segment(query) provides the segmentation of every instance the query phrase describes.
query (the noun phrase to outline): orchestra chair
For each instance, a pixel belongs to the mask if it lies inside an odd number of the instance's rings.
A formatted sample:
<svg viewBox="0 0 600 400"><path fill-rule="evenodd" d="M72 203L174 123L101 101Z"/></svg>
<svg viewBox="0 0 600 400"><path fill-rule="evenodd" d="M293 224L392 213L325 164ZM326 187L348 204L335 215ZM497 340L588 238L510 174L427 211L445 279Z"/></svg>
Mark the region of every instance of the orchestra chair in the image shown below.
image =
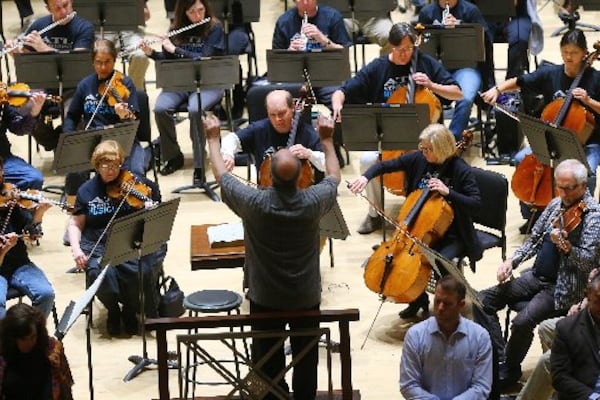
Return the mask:
<svg viewBox="0 0 600 400"><path fill-rule="evenodd" d="M16 299L18 300L18 303L22 303L24 297L27 297L25 293L22 292L18 289L12 286L8 286L6 297L6 302ZM54 304L52 310L52 316L55 328L57 328L59 323L58 316L56 308L56 304Z"/></svg>
<svg viewBox="0 0 600 400"><path fill-rule="evenodd" d="M490 249L496 247L500 247L502 260L506 260L506 219L508 191L508 182L505 176L496 172L475 167L472 170L481 195L481 207L478 213L472 217L475 225L475 232L484 250ZM477 271L474 263L471 267L473 272ZM494 207L489 207L488 204L494 204Z"/></svg>

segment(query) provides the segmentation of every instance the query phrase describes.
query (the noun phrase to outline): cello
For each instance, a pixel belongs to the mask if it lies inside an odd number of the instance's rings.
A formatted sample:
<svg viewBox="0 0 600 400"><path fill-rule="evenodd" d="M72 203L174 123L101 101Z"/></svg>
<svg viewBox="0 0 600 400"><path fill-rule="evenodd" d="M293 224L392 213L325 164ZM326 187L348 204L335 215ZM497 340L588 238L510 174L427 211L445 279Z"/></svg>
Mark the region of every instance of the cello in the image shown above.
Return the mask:
<svg viewBox="0 0 600 400"><path fill-rule="evenodd" d="M431 267L421 252L420 245L430 246L442 237L450 226L454 216L453 210L443 196L437 192L427 188L416 190L409 194L398 215L399 224L392 238L382 243L369 258L365 267L364 278L366 286L386 299L399 303L407 303L416 299L424 290L431 276ZM462 139L457 145L457 151L454 157L458 157L468 146L472 138L472 134L465 134ZM447 164L442 165L442 172Z"/></svg>
<svg viewBox="0 0 600 400"><path fill-rule="evenodd" d="M387 104L428 104L429 108L429 116L431 124L438 121L442 112L441 102L431 90L425 87L417 87L412 75L416 72L418 53L418 49L422 40L422 32L424 28L423 24L419 24L414 28L417 32L417 39L415 43L415 47L413 51L408 79L408 85L397 88L387 100ZM384 187L393 194L402 196L406 194L404 184L404 171L391 172L393 173L384 174L382 178ZM407 152L404 150L384 150L382 153L382 161L396 158Z"/></svg>
<svg viewBox="0 0 600 400"><path fill-rule="evenodd" d="M583 145L587 142L595 126L595 119L593 114L584 107L581 103L574 101L573 90L578 87L586 70L600 55L600 40L593 45L595 51L585 56L579 72L573 81L565 98L558 98L547 104L541 115L542 120L555 126L560 126L572 131L579 142ZM554 196L552 185L552 168L543 164L531 153L517 166L511 181L511 189L519 200L536 208L545 208Z"/></svg>
<svg viewBox="0 0 600 400"><path fill-rule="evenodd" d="M307 97L308 90L304 87L301 88L301 96L295 100L294 107L294 115L292 121L292 125L286 146L288 148L295 144L296 136L300 120L305 110L310 108ZM259 186L266 187L272 186L273 182L273 178L271 173L272 155L274 152L274 148L273 151L265 156L259 170ZM308 160L304 159L299 161L301 162L301 168L297 183L297 187L300 189L304 189L310 186L314 183L314 171Z"/></svg>

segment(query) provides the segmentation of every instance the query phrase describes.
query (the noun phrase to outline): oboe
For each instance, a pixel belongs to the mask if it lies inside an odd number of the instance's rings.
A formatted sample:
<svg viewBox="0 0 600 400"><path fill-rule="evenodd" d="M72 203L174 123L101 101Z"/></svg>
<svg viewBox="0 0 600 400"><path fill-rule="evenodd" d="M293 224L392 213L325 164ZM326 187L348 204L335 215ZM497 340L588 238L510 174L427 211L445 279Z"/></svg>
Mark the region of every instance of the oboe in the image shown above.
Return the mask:
<svg viewBox="0 0 600 400"><path fill-rule="evenodd" d="M50 24L44 28L37 32L41 35L48 31L65 22L71 19L76 15L75 10L64 17ZM1 57L15 50L15 49L23 47L24 43L24 36L20 36L13 44L4 48L0 52L0 57Z"/></svg>
<svg viewBox="0 0 600 400"><path fill-rule="evenodd" d="M150 45L161 42L166 38L168 38L197 27L209 22L211 18L207 17L200 21L168 32L165 37L162 37L146 41L143 41L135 45L127 47L118 53L118 57L125 57L129 55L138 49L144 44L146 45Z"/></svg>

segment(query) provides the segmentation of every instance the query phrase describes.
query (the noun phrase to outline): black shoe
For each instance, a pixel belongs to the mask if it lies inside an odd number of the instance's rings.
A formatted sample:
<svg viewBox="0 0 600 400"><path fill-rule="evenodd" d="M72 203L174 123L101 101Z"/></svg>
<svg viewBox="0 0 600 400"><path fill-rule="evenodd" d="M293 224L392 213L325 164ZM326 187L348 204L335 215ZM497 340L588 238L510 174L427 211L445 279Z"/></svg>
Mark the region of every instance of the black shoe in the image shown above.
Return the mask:
<svg viewBox="0 0 600 400"><path fill-rule="evenodd" d="M130 335L135 335L139 333L139 323L135 311L132 312L128 310L124 309L122 315L123 322L126 333Z"/></svg>
<svg viewBox="0 0 600 400"><path fill-rule="evenodd" d="M108 310L107 325L107 332L112 336L118 336L121 332L121 314L120 310L117 306L116 308Z"/></svg>
<svg viewBox="0 0 600 400"><path fill-rule="evenodd" d="M520 233L521 234L526 235L524 234L529 234L531 233L531 229L533 224L528 220L526 220L524 224L523 224L518 228Z"/></svg>
<svg viewBox="0 0 600 400"><path fill-rule="evenodd" d="M367 215L367 217L363 221L357 231L360 234L368 234L373 232L376 230L380 229L382 226L382 221L380 217L379 216L373 217L369 215Z"/></svg>
<svg viewBox="0 0 600 400"><path fill-rule="evenodd" d="M423 293L414 301L410 303L408 307L403 310L399 312L399 317L403 319L407 319L416 317L420 309L422 309L424 314L427 314L429 311L429 300L427 294Z"/></svg>
<svg viewBox="0 0 600 400"><path fill-rule="evenodd" d="M184 163L184 160L183 153L179 153L176 157L172 159L167 161L161 169L160 172L161 175L169 175L182 168Z"/></svg>
<svg viewBox="0 0 600 400"><path fill-rule="evenodd" d="M507 371L504 375L501 371L500 373L498 383L498 387L502 393L517 384L522 374L520 368L516 369Z"/></svg>

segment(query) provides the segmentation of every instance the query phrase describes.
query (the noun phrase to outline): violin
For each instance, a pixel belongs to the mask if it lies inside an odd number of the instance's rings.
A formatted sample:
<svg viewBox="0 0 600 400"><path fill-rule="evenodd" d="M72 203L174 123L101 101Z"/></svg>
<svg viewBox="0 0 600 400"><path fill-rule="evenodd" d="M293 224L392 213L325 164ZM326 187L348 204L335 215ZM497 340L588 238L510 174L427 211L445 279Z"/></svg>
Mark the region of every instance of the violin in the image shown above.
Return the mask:
<svg viewBox="0 0 600 400"><path fill-rule="evenodd" d="M0 104L7 104L18 108L25 105L34 92L32 92L27 84L23 83L18 83L8 86L4 83L0 81ZM55 96L46 94L46 101L51 102L58 103L62 102L62 98L59 96Z"/></svg>
<svg viewBox="0 0 600 400"><path fill-rule="evenodd" d="M571 206L565 209L562 209L558 216L552 221L553 228L559 229L569 234L581 224L582 218L583 213L587 211L587 205L582 199L578 203Z"/></svg>
<svg viewBox="0 0 600 400"><path fill-rule="evenodd" d="M408 86L402 86L395 90L387 100L387 104L428 104L429 108L430 123L434 123L438 121L442 112L442 108L440 100L430 89L423 87L417 87L413 78L416 68L418 53L418 49L422 41L422 33L425 28L422 24L418 24L415 28L418 34L411 61L410 70L408 78L409 81ZM396 171L382 176L383 186L391 193L397 195L405 195L404 176L404 171ZM397 158L407 152L404 150L386 150L382 152L382 161L383 161Z"/></svg>
<svg viewBox="0 0 600 400"><path fill-rule="evenodd" d="M112 107L119 103L126 103L130 95L130 91L123 81L124 77L123 73L115 70L110 80L100 83L98 90L99 94L105 98L108 105ZM134 113L129 108L127 118L130 119L135 117Z"/></svg>
<svg viewBox="0 0 600 400"><path fill-rule="evenodd" d="M139 181L135 175L126 170L122 170L118 177L107 185L107 193L108 197L114 200L127 202L128 205L134 209L139 210L145 208L148 203L153 204L157 203L151 198L152 194L152 189L147 185Z"/></svg>
<svg viewBox="0 0 600 400"><path fill-rule="evenodd" d="M64 211L71 213L74 210L72 206L65 202L61 202L44 197L39 191L30 189L23 191L18 188L14 185L10 183L4 183L0 195L0 208L7 208L15 206L30 210L35 208L40 201L49 201L51 204L60 208Z"/></svg>

